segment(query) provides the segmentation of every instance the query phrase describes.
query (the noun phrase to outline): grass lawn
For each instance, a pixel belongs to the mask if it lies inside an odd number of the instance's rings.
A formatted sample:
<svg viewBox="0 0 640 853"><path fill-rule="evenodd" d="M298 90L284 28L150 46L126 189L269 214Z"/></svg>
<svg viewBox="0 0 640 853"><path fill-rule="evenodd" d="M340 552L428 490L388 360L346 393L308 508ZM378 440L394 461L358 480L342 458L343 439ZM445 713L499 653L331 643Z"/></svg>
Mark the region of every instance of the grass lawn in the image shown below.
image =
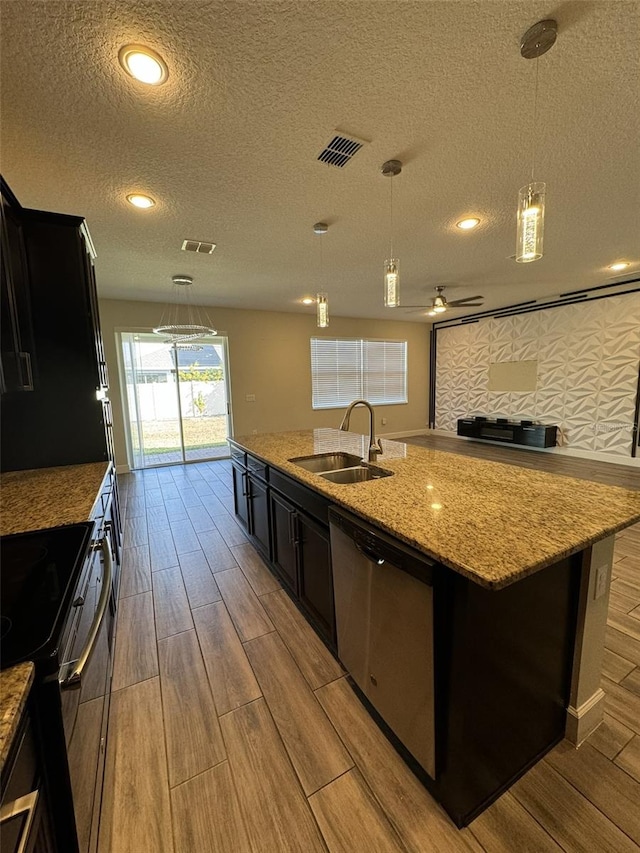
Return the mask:
<svg viewBox="0 0 640 853"><path fill-rule="evenodd" d="M227 418L224 414L218 416L188 417L183 420L185 450L220 446L226 443L227 431ZM179 420L147 421L142 423L143 442L145 455L168 453L180 450L180 433ZM134 429L134 441L137 436Z"/></svg>

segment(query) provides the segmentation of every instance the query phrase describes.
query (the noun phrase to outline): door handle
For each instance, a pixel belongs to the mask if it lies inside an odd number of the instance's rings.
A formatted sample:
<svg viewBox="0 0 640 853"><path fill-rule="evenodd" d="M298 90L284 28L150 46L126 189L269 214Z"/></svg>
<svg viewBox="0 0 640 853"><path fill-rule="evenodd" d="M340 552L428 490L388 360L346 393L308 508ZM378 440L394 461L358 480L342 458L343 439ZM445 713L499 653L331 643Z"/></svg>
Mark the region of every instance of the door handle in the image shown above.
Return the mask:
<svg viewBox="0 0 640 853"><path fill-rule="evenodd" d="M62 689L78 689L81 685L82 676L97 643L100 629L108 607L111 591L113 571L113 565L108 536L104 536L99 544L104 556L104 568L103 585L101 590L97 608L87 639L85 647L77 660L68 666L72 672L60 678L60 685Z"/></svg>
<svg viewBox="0 0 640 853"><path fill-rule="evenodd" d="M34 390L32 369L30 353L22 351L18 352L19 359L23 361L26 367L27 382L24 382L24 377L21 369L21 377L23 390L30 391Z"/></svg>

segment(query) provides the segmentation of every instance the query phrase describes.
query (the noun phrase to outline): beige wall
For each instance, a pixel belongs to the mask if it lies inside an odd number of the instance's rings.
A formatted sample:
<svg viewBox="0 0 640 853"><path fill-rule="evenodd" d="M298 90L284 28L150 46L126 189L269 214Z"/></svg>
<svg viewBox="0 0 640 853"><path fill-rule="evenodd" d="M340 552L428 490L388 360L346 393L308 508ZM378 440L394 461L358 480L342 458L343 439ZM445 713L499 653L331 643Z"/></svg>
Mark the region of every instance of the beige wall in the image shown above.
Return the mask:
<svg viewBox="0 0 640 853"><path fill-rule="evenodd" d="M313 411L311 407L310 338L314 336L379 338L408 341L408 404L376 407L377 421L376 428L379 433L400 433L426 429L428 414L429 327L422 323L397 321L364 320L332 317L329 329L321 330L316 327L314 315L216 308L209 311L220 333L228 335L234 435L290 430L339 425L343 410ZM111 396L114 412L114 433L117 464L123 466L127 462L121 394L116 357L116 330L150 330L158 321L163 306L157 303L108 300L100 300L101 324L110 376ZM368 432L366 411L355 412L350 425L354 431ZM244 397L253 393L257 401L248 403ZM381 418L386 418L386 425L381 425Z"/></svg>

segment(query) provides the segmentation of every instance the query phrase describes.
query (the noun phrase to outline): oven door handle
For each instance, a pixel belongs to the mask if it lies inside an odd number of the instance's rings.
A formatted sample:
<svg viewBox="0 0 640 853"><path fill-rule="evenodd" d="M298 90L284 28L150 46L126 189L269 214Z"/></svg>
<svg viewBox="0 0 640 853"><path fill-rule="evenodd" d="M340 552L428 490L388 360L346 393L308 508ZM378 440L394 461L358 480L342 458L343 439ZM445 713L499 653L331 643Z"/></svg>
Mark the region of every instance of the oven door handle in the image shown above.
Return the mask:
<svg viewBox="0 0 640 853"><path fill-rule="evenodd" d="M60 679L60 685L62 689L71 689L80 687L83 673L90 659L97 641L99 634L109 603L111 591L113 572L113 563L107 534L94 547L103 551L105 569L102 587L96 613L88 635L85 647L68 675Z"/></svg>
<svg viewBox="0 0 640 853"><path fill-rule="evenodd" d="M19 815L26 812L26 817L15 853L25 853L28 844L30 840L30 833L37 807L39 791L36 790L2 807L0 811L0 823L2 823Z"/></svg>

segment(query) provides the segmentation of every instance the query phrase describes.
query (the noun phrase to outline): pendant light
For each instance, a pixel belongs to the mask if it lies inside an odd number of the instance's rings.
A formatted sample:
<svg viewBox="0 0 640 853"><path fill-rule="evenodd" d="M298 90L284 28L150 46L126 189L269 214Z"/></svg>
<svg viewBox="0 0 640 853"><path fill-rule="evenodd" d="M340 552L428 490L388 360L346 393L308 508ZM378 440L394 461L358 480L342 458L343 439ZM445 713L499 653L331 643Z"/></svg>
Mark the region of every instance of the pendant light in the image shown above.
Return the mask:
<svg viewBox="0 0 640 853"><path fill-rule="evenodd" d="M383 176L391 178L390 183L390 244L389 257L385 260L384 267L384 306L391 308L399 307L400 301L399 261L393 255L393 177L401 173L402 167L402 163L398 160L389 160L384 163L381 168L381 172Z"/></svg>
<svg viewBox="0 0 640 853"><path fill-rule="evenodd" d="M329 325L329 311L328 294L323 291L317 293L316 300L317 328L327 328ZM328 229L328 225L322 221L313 225L314 234L318 235L321 237L327 233ZM320 286L324 284L323 271L322 238L320 241L320 277L319 275Z"/></svg>
<svg viewBox="0 0 640 853"><path fill-rule="evenodd" d="M173 275L172 280L172 301L168 302L163 311L160 322L153 330L155 334L166 336L171 343L179 343L187 341L191 341L204 336L215 336L218 332L213 326L205 309L191 303L191 289L193 285L193 277L186 275Z"/></svg>
<svg viewBox="0 0 640 853"><path fill-rule="evenodd" d="M527 263L539 260L543 254L545 199L546 183L534 180L536 146L538 85L538 59L554 45L557 35L557 24L555 20L548 19L540 21L527 30L521 40L521 55L526 59L536 59L533 113L531 178L529 183L520 189L518 196L516 262Z"/></svg>

